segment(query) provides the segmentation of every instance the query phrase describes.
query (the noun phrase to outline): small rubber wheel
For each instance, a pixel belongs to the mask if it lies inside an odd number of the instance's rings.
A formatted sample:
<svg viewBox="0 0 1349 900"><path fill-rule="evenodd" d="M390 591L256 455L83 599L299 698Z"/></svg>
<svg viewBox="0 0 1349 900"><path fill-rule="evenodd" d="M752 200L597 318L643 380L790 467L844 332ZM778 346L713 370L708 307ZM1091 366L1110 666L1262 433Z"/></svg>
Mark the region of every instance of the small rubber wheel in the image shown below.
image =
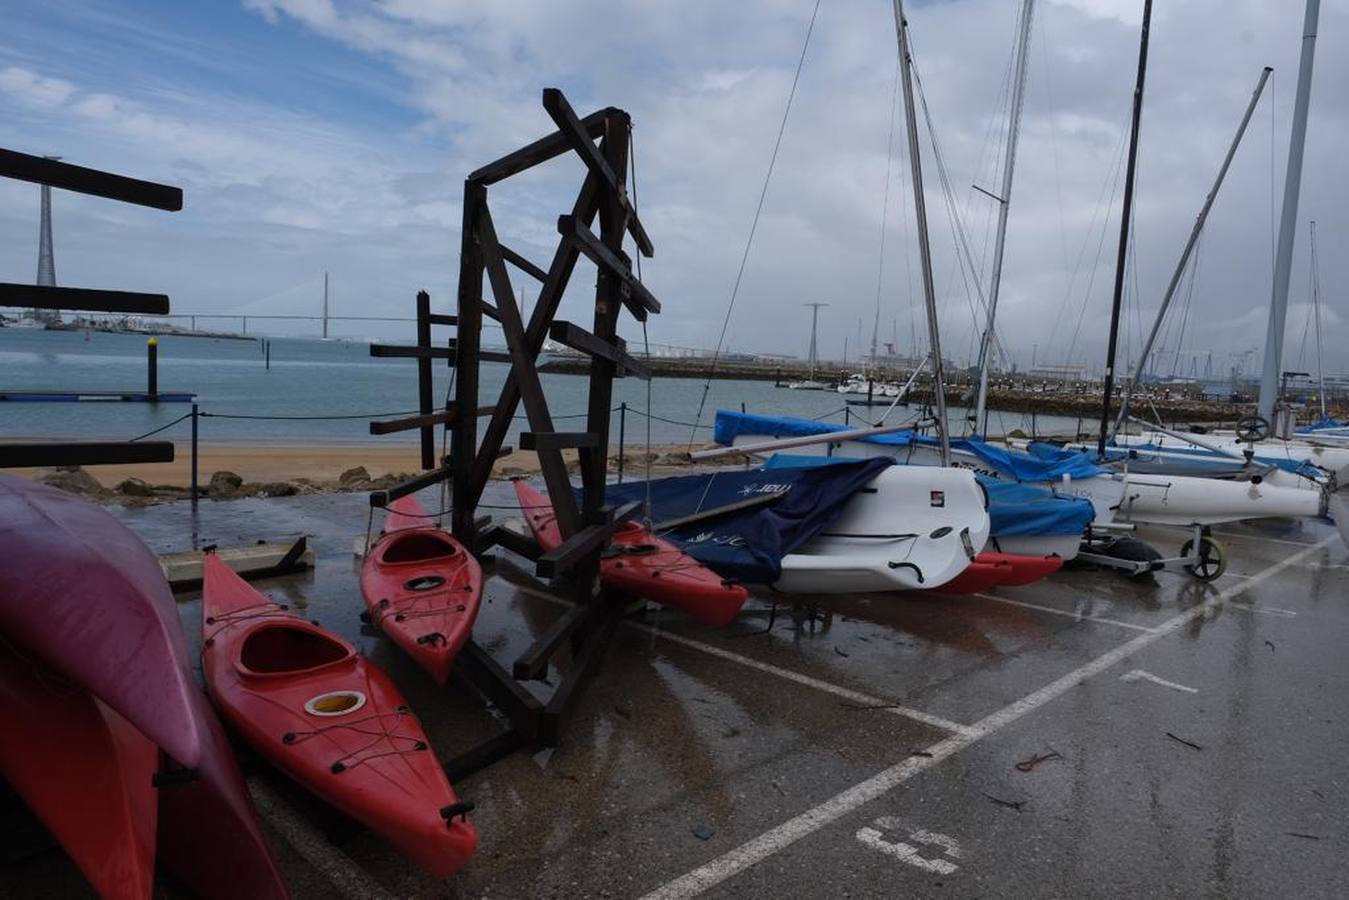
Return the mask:
<svg viewBox="0 0 1349 900"><path fill-rule="evenodd" d="M1151 545L1139 539L1130 537L1113 538L1104 549L1105 554L1116 558L1129 561L1153 563L1162 558L1162 554ZM1129 574L1129 578L1133 580L1143 580L1152 577L1153 573L1150 568L1143 571Z"/></svg>
<svg viewBox="0 0 1349 900"><path fill-rule="evenodd" d="M1222 544L1207 537L1202 536L1199 549L1199 563L1185 566L1186 570L1197 579L1207 582L1216 579L1224 573L1227 567L1227 556ZM1182 547L1180 553L1182 557L1191 556L1194 542L1191 538Z"/></svg>

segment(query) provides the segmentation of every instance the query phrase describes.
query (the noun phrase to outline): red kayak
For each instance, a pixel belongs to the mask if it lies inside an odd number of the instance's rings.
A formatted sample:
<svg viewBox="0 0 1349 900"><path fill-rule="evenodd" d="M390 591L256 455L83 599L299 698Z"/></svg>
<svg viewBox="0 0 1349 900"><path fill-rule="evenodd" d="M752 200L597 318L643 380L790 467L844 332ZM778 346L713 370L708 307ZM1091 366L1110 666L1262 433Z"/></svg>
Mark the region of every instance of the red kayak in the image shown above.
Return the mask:
<svg viewBox="0 0 1349 900"><path fill-rule="evenodd" d="M256 750L311 791L380 834L437 878L450 877L468 861L477 846L476 831L466 818L471 805L459 802L421 727L398 689L383 671L359 655L354 646L322 628L283 610L252 588L214 554L205 555L203 599L203 673L211 695L226 719Z"/></svg>
<svg viewBox="0 0 1349 900"><path fill-rule="evenodd" d="M67 681L0 637L0 773L67 852L102 898L149 898L153 892L157 798L152 779L159 763L159 749L117 713L83 689Z"/></svg>
<svg viewBox="0 0 1349 900"><path fill-rule="evenodd" d="M1005 586L1020 586L1032 583L1048 576L1060 570L1065 562L1058 556L1033 556L1004 553L992 551L982 551L976 558L976 562L1008 565L1011 571L1005 574L999 584Z"/></svg>
<svg viewBox="0 0 1349 900"><path fill-rule="evenodd" d="M189 697L198 690L187 665L188 651L176 605L153 552L106 510L67 492L11 476L0 475L0 631L66 678L96 696L185 766L197 764L203 740Z"/></svg>
<svg viewBox="0 0 1349 900"><path fill-rule="evenodd" d="M203 900L234 900L243 896L255 900L286 900L289 896L269 851L249 793L225 730L201 690L195 689L191 698L194 714L205 738L199 765L188 773L169 767L167 780L162 769L159 797L158 857L165 868Z"/></svg>
<svg viewBox="0 0 1349 900"><path fill-rule="evenodd" d="M748 595L746 588L726 580L667 541L653 535L637 523L627 521L614 534L600 562L600 579L606 586L681 610L701 622L718 627L727 625L737 616ZM563 542L549 499L521 479L514 483L521 508L537 543L547 552Z"/></svg>
<svg viewBox="0 0 1349 900"><path fill-rule="evenodd" d="M1004 563L984 562L978 558L953 579L933 589L936 593L958 595L978 593L1004 583L1004 579L1012 576L1012 567Z"/></svg>
<svg viewBox="0 0 1349 900"><path fill-rule="evenodd" d="M443 685L458 653L469 637L479 609L483 579L479 563L454 536L436 526L414 497L399 498L391 504L382 535L365 556L360 583L370 620Z"/></svg>

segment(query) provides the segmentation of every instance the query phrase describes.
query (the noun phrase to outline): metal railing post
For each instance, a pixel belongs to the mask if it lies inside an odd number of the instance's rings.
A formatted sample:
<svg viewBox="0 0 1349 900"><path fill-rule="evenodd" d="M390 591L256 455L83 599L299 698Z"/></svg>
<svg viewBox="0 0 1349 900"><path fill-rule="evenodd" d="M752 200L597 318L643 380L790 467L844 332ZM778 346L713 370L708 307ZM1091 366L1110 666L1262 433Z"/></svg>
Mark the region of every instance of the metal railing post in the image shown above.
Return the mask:
<svg viewBox="0 0 1349 900"><path fill-rule="evenodd" d="M191 503L195 507L198 501L198 427L199 407L197 403L193 403L191 414Z"/></svg>
<svg viewBox="0 0 1349 900"><path fill-rule="evenodd" d="M619 484L623 484L624 470L625 444L625 432L627 408L626 402L621 402L619 410L620 414L618 444L617 481Z"/></svg>

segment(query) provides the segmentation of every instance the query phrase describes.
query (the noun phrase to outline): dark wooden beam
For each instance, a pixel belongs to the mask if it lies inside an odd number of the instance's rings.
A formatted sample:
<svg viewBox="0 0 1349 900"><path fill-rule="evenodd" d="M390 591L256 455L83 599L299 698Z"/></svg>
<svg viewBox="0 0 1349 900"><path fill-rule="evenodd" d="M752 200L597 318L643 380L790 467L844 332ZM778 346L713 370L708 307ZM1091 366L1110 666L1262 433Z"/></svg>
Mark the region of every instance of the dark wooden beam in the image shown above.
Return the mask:
<svg viewBox="0 0 1349 900"><path fill-rule="evenodd" d="M449 469L443 468L438 468L422 474L387 489L372 492L369 497L370 506L376 508L385 508L393 501L401 497L406 496L424 488L440 483L450 477L451 473Z"/></svg>
<svg viewBox="0 0 1349 900"><path fill-rule="evenodd" d="M475 549L479 553L483 553L495 546L501 546L512 552L531 560L537 560L543 553L542 549L532 537L527 537L500 525L496 525L489 529L483 531L479 536L479 543Z"/></svg>
<svg viewBox="0 0 1349 900"><path fill-rule="evenodd" d="M567 137L560 132L555 132L476 170L468 176L468 180L485 187L570 151L572 147ZM581 122L583 132L596 138L603 134L606 118L610 110L606 108L586 116Z"/></svg>
<svg viewBox="0 0 1349 900"><path fill-rule="evenodd" d="M625 182L617 174L597 147L560 90L555 88L546 88L543 95L543 106L591 172L599 177L614 195L626 218L626 228L632 235L642 255L649 258L654 255L654 248L627 196ZM626 123L627 114L614 109L610 121Z"/></svg>
<svg viewBox="0 0 1349 900"><path fill-rule="evenodd" d="M370 435L381 435L419 428L453 424L457 415L457 409L452 402L449 409L428 414L390 420L374 421L370 422ZM478 417L491 416L494 407L482 406L475 411Z"/></svg>
<svg viewBox="0 0 1349 900"><path fill-rule="evenodd" d="M453 358L454 350L450 347L429 347L371 344L369 348L370 356L380 358L406 358L424 360L442 359L447 360Z"/></svg>
<svg viewBox="0 0 1349 900"><path fill-rule="evenodd" d="M486 187L470 179L465 183L461 229L461 247L459 257L459 275L456 297L458 326L456 335L457 349L475 361L480 345L482 323L481 302L483 282L483 265L477 237L477 218L486 205ZM480 492L474 485L474 473L480 461L476 417L463 416L451 428L451 464L452 532L469 547L475 543L476 527L473 518ZM479 364L461 365L456 358L455 401L462 409L478 405L480 391ZM489 450L488 469L495 460L489 456L495 451L494 447Z"/></svg>
<svg viewBox="0 0 1349 900"><path fill-rule="evenodd" d="M659 302L632 273L631 268L622 257L608 247L585 226L572 216L561 216L558 223L558 230L567 240L575 242L579 250L599 266L607 270L621 281L629 295L621 298L639 320L645 320L646 312L659 313L661 306Z"/></svg>
<svg viewBox="0 0 1349 900"><path fill-rule="evenodd" d="M618 507L606 521L586 526L552 550L547 552L537 560L537 571L540 577L555 577L569 571L586 556L607 543L612 534L626 521L641 512L642 503L639 499ZM555 507L557 498L552 498Z"/></svg>
<svg viewBox="0 0 1349 900"><path fill-rule="evenodd" d="M41 184L81 193L169 211L182 210L182 190L177 187L136 179L5 149L0 149L0 176Z"/></svg>
<svg viewBox="0 0 1349 900"><path fill-rule="evenodd" d="M598 436L588 432L522 432L519 436L520 449L534 451L554 451L563 449L590 448L597 447L599 443Z"/></svg>
<svg viewBox="0 0 1349 900"><path fill-rule="evenodd" d="M418 356L416 363L418 375L418 401L421 418L429 418L435 415L434 409L432 361L430 355ZM416 326L417 348L428 352L432 349L432 324L430 320L430 294L423 290L416 295ZM419 426L420 463L423 469L428 470L436 466L434 422L425 422ZM377 423L371 423L371 434L388 433L374 430Z"/></svg>
<svg viewBox="0 0 1349 900"><path fill-rule="evenodd" d="M505 260L542 283L547 280L548 273L529 260L502 243L499 248Z"/></svg>
<svg viewBox="0 0 1349 900"><path fill-rule="evenodd" d="M571 666L539 716L536 739L540 745L547 747L557 746L562 732L570 718L576 703L583 694L583 689L598 669L604 653L612 641L620 621L620 617L615 610L607 610L598 628L585 635L583 643L575 654Z"/></svg>
<svg viewBox="0 0 1349 900"><path fill-rule="evenodd" d="M490 211L484 202L479 213L477 223L479 248L487 277L501 315L501 324L512 361L512 371L517 379L531 429L536 432L551 432L555 431L535 362L537 353L531 351L496 234ZM580 525L576 502L571 493L569 476L560 452L538 449L540 468L551 495L555 497L554 506L558 526L564 538L574 534Z"/></svg>
<svg viewBox="0 0 1349 900"><path fill-rule="evenodd" d="M47 287L23 284L0 283L0 305L38 309L100 312L122 314L165 315L171 310L168 295L107 290L60 287Z"/></svg>
<svg viewBox="0 0 1349 900"><path fill-rule="evenodd" d="M456 658L455 673L463 677L511 721L513 728L527 739L533 739L537 734L538 717L544 705L515 679L470 637Z"/></svg>
<svg viewBox="0 0 1349 900"><path fill-rule="evenodd" d="M170 442L70 442L33 442L0 444L0 468L15 468L172 462L174 458L174 445Z"/></svg>
<svg viewBox="0 0 1349 900"><path fill-rule="evenodd" d="M597 612L597 606L592 604L581 604L570 607L541 634L534 641L513 663L512 674L516 679L525 681L542 680L546 674L550 659L563 643L579 631L584 631Z"/></svg>
<svg viewBox="0 0 1349 900"><path fill-rule="evenodd" d="M616 363L621 370L615 375L620 378L624 374L631 374L643 380L649 380L652 376L646 364L624 352L626 344L619 338L616 345L601 340L576 324L565 321L554 321L549 332L551 339L593 357L599 357Z"/></svg>
<svg viewBox="0 0 1349 900"><path fill-rule="evenodd" d="M537 358L579 256L579 252L571 242L560 241L550 264L547 280L541 289L533 310L527 334L528 349ZM520 401L519 380L513 370L507 373L496 404L497 412L486 428L482 442L482 451L473 462L470 503L478 503L490 477L495 448L501 446L514 423L513 419ZM598 209L599 181L594 175L587 175L573 207L572 214L587 223L593 220Z"/></svg>
<svg viewBox="0 0 1349 900"><path fill-rule="evenodd" d="M457 326L458 322L457 316L444 314L433 314L428 315L428 321L434 325Z"/></svg>

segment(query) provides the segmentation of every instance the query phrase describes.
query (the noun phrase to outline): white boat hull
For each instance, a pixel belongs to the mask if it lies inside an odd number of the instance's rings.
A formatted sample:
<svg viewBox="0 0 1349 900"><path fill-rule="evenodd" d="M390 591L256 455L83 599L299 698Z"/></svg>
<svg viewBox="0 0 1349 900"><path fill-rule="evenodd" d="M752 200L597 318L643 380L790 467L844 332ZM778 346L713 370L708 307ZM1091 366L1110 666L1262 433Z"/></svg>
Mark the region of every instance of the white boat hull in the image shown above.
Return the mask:
<svg viewBox="0 0 1349 900"><path fill-rule="evenodd" d="M1296 462L1308 462L1331 473L1339 484L1349 484L1349 447L1320 445L1296 440L1285 441L1274 439L1269 439L1251 444L1237 440L1233 433L1220 433L1197 436L1205 442L1231 452L1242 453L1248 448L1253 449L1258 458L1278 459ZM1188 448L1194 446L1183 440L1159 433L1149 433L1144 436L1117 435L1116 441L1121 444L1134 442L1156 444L1165 447Z"/></svg>
<svg viewBox="0 0 1349 900"><path fill-rule="evenodd" d="M988 540L989 522L984 494L971 472L956 469L893 467L884 469L870 484L852 496L839 518L782 562L782 573L774 588L785 592L831 594L936 588L961 574Z"/></svg>

